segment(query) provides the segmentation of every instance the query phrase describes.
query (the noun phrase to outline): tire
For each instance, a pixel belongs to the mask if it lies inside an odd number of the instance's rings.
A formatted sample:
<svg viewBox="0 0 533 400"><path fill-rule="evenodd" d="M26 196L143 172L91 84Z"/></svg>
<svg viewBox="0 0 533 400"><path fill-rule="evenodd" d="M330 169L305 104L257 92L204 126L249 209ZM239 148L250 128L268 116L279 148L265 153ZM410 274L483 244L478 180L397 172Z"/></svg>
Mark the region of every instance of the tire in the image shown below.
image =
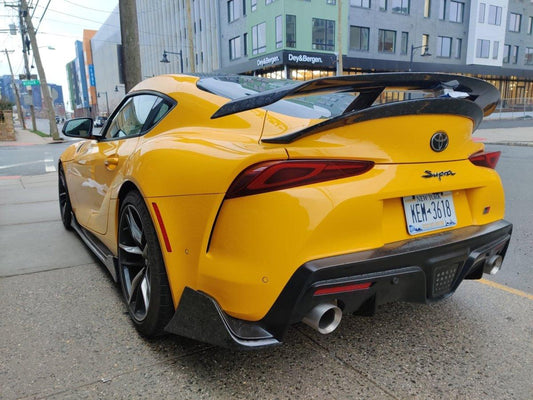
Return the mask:
<svg viewBox="0 0 533 400"><path fill-rule="evenodd" d="M118 271L121 288L131 318L138 331L146 337L154 337L162 334L164 328L172 316L174 309L163 259L156 232L149 213L142 196L135 190L126 195L120 206L118 234Z"/></svg>
<svg viewBox="0 0 533 400"><path fill-rule="evenodd" d="M60 165L58 175L58 187L59 203L61 219L64 226L66 230L72 230L71 221L72 223L72 209L65 177L64 172L62 167Z"/></svg>

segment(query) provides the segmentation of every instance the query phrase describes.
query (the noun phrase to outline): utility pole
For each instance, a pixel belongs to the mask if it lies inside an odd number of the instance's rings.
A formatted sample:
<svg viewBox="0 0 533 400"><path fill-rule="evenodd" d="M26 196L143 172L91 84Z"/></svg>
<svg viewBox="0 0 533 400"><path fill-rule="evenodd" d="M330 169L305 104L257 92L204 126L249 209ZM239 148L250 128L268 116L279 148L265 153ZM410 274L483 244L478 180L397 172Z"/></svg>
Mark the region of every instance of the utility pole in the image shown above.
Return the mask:
<svg viewBox="0 0 533 400"><path fill-rule="evenodd" d="M23 129L26 129L26 123L25 125L24 115L22 111L19 92L18 89L13 72L12 67L9 56L9 53L14 52L14 50L8 51L6 48L4 51L6 55L11 75L13 88L15 93L17 108L19 119L21 121Z"/></svg>
<svg viewBox="0 0 533 400"><path fill-rule="evenodd" d="M44 105L47 109L50 130L50 134L54 140L60 140L55 117L55 112L49 88L47 82L43 66L41 61L34 29L28 9L26 0L21 0L22 12L24 16L28 33L33 51L33 53L39 76L42 95L44 101Z"/></svg>
<svg viewBox="0 0 533 400"><path fill-rule="evenodd" d="M337 40L337 50L338 48L337 57L337 75L339 76L343 75L343 70L342 37L342 29L343 25L342 16L342 0L337 0L338 9Z"/></svg>
<svg viewBox="0 0 533 400"><path fill-rule="evenodd" d="M188 44L189 48L188 55L189 62L188 69L190 72L196 72L196 58L194 52L194 36L193 23L194 25L191 7L192 0L186 0L186 24Z"/></svg>
<svg viewBox="0 0 533 400"><path fill-rule="evenodd" d="M136 4L136 0L119 0L119 8L121 32L123 70L124 80L126 93L142 80L140 54L138 26Z"/></svg>
<svg viewBox="0 0 533 400"><path fill-rule="evenodd" d="M19 8L19 22L20 30L22 41L23 55L25 67L26 77L27 80L31 79L30 69L29 67L28 58L29 46L27 42L26 43L23 15L24 12L22 8ZM36 127L35 112L33 102L33 93L32 86L28 86L27 90L30 100L30 112L32 124L32 129L34 132L37 128Z"/></svg>

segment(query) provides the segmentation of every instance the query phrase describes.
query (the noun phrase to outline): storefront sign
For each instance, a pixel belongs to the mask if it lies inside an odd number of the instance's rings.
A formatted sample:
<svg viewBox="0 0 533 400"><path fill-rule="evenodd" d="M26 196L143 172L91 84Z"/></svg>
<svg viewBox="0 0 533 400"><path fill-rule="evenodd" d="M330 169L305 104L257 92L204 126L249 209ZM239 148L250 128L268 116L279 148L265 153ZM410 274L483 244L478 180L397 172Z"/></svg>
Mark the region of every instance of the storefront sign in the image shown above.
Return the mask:
<svg viewBox="0 0 533 400"><path fill-rule="evenodd" d="M309 56L304 54L297 55L290 53L288 55L288 61L290 62L294 62L298 63L302 62L314 64L317 63L323 63L323 61L322 57Z"/></svg>
<svg viewBox="0 0 533 400"><path fill-rule="evenodd" d="M323 53L309 53L285 52L286 59L286 63L290 65L322 66L327 67L331 67L335 65L336 60L335 55L331 54Z"/></svg>
<svg viewBox="0 0 533 400"><path fill-rule="evenodd" d="M255 60L257 61L257 66L262 67L266 66L273 65L280 62L280 57L277 55L273 56L269 56L259 59Z"/></svg>

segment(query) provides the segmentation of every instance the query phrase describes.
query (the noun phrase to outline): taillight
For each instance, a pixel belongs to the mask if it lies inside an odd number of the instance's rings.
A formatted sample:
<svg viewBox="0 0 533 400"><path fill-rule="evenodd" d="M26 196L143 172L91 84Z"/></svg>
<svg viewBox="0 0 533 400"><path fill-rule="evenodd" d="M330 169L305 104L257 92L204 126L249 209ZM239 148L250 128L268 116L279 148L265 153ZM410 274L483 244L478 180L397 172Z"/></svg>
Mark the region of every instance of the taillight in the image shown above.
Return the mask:
<svg viewBox="0 0 533 400"><path fill-rule="evenodd" d="M495 152L485 153L477 153L470 156L469 160L475 165L494 169L498 162L501 154L500 150Z"/></svg>
<svg viewBox="0 0 533 400"><path fill-rule="evenodd" d="M326 160L284 160L259 163L252 166L244 171L237 177L228 190L225 198L232 198L256 194L337 179L355 176L362 174L368 171L374 166L374 162L368 161L348 161Z"/></svg>

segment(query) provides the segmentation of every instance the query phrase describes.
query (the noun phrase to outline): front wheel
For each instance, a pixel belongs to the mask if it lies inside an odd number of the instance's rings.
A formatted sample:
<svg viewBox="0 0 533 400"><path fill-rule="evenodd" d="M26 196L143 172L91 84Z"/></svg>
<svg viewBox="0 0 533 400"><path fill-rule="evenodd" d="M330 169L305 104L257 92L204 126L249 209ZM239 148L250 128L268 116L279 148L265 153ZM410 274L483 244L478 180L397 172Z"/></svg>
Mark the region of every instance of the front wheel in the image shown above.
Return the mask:
<svg viewBox="0 0 533 400"><path fill-rule="evenodd" d="M159 336L172 316L173 306L164 263L156 232L144 200L138 192L129 192L120 206L118 237L118 259L120 283L130 316L139 332L148 337Z"/></svg>
<svg viewBox="0 0 533 400"><path fill-rule="evenodd" d="M72 209L65 177L64 172L62 167L60 166L58 174L58 189L60 212L62 222L64 226L67 230L71 230L72 214Z"/></svg>

